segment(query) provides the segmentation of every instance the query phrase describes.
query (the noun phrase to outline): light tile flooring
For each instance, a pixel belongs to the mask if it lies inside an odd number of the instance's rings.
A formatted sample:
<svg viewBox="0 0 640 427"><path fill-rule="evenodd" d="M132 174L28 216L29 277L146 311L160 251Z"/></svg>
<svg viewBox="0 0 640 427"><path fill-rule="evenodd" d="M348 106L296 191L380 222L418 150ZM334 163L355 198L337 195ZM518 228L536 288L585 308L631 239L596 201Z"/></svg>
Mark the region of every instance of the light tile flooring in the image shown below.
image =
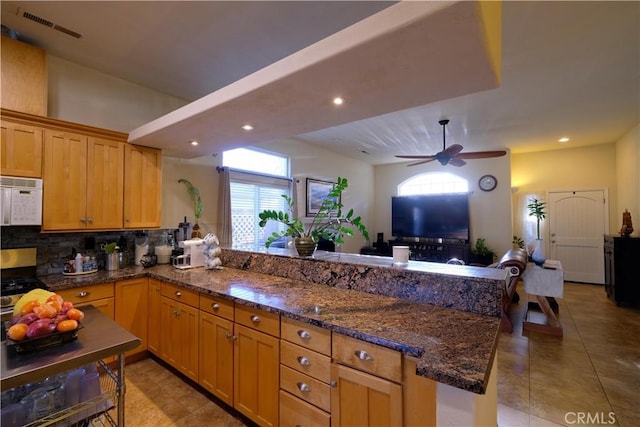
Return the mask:
<svg viewBox="0 0 640 427"><path fill-rule="evenodd" d="M640 309L618 307L607 299L602 286L565 283L564 299L558 299L560 310L559 318L564 326L564 336L560 338L532 332L522 335L522 321L526 308L526 296L520 287L521 303L512 306L511 316L515 329L513 334L501 334L498 349L498 423L500 427L529 426L552 426L617 425L621 427L640 426ZM235 418L152 359L146 359L126 367L126 426L150 426L157 427L180 426L243 426L243 422Z"/></svg>

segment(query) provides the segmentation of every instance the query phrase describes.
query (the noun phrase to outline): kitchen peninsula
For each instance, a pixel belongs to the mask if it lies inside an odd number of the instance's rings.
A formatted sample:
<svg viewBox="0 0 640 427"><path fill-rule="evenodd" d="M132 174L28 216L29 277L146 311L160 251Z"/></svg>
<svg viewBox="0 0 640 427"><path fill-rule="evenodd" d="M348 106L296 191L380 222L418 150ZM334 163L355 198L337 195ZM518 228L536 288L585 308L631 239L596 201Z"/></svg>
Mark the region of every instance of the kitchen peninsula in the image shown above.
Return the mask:
<svg viewBox="0 0 640 427"><path fill-rule="evenodd" d="M400 377L390 379L402 388L400 419L407 425L429 424L446 425L476 425L496 423L496 346L500 329L500 298L506 279L506 272L496 269L415 262L403 267L376 265L376 257L360 256L360 263L341 260L302 259L281 251L255 252L225 249L221 257L225 268L221 270L191 269L182 271L166 265L149 268L133 267L111 272L101 271L93 275L81 277L45 276L40 278L54 291L112 282L117 287L119 282L135 278L144 278L199 295L201 303L204 298L214 298L221 304L230 303L238 309L257 310L282 321L284 341L284 323L291 322L332 332L334 351L339 337L401 354ZM334 417L334 401L332 396L330 413ZM156 325L149 322L149 337ZM368 357L367 352L360 352L362 361Z"/></svg>

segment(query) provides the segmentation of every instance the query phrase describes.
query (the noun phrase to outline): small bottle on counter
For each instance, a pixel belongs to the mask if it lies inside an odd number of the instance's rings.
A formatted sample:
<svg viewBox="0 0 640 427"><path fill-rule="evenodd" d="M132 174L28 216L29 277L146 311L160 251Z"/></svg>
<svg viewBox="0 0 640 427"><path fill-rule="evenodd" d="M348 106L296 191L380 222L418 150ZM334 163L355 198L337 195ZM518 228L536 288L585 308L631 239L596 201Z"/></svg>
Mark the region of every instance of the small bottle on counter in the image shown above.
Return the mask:
<svg viewBox="0 0 640 427"><path fill-rule="evenodd" d="M81 254L79 253L78 252L75 258L75 273L79 273L83 272L83 258Z"/></svg>

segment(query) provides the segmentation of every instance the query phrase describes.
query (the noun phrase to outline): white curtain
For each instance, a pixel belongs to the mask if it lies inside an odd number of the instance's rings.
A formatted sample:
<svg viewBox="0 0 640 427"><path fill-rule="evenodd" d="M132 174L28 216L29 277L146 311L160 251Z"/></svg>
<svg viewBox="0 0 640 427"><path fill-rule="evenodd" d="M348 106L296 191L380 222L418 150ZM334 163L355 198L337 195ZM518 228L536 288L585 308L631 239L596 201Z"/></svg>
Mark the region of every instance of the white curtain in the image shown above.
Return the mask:
<svg viewBox="0 0 640 427"><path fill-rule="evenodd" d="M217 169L219 173L219 197L218 206L219 210L220 226L218 237L221 245L231 245L232 241L231 204L230 179L229 167L219 167Z"/></svg>
<svg viewBox="0 0 640 427"><path fill-rule="evenodd" d="M524 240L526 248L530 254L535 247L535 241L537 237L536 225L537 227L536 217L532 216L529 216L527 206L534 198L545 201L545 193L535 193L530 193L517 194L515 211L516 213L516 219L514 223L514 231L516 235ZM540 236L546 243L547 239L547 218L540 223Z"/></svg>

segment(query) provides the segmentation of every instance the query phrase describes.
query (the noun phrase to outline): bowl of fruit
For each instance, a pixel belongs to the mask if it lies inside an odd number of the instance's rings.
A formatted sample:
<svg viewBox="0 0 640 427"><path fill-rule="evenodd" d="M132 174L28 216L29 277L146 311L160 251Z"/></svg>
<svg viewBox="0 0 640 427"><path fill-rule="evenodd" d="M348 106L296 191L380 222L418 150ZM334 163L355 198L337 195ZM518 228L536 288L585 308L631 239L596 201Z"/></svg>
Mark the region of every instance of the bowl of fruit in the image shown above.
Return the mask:
<svg viewBox="0 0 640 427"><path fill-rule="evenodd" d="M60 295L41 289L36 289L24 295L15 305L12 319L6 327L6 346L18 352L25 352L62 344L76 339L78 331L82 328L81 323L84 317L84 313L73 305L71 301L64 301Z"/></svg>

